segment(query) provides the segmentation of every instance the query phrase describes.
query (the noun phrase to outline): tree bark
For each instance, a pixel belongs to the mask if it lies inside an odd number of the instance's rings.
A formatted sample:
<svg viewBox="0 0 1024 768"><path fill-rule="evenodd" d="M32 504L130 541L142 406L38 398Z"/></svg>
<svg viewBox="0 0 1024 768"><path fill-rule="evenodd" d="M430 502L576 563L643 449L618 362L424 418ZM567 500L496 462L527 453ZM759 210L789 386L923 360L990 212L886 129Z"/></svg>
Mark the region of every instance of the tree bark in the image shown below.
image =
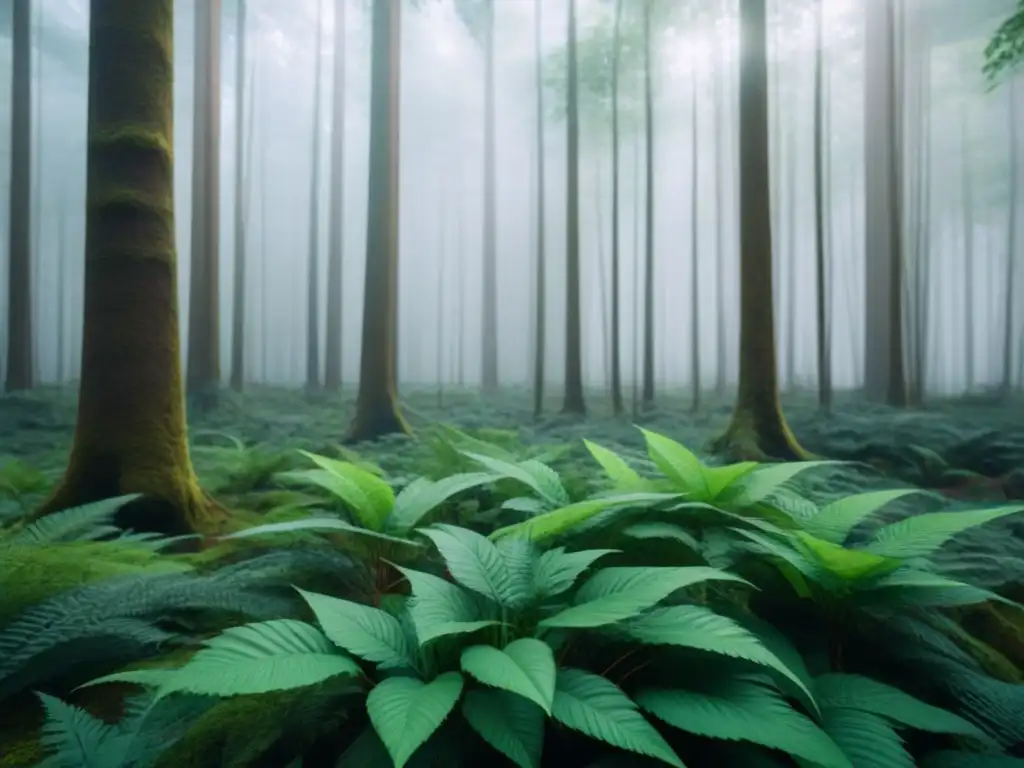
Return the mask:
<svg viewBox="0 0 1024 768"><path fill-rule="evenodd" d="M232 330L230 384L232 391L241 392L244 386L245 370L245 324L247 295L246 276L245 187L245 128L244 124L246 111L245 97L246 85L245 67L246 57L246 0L238 0L238 10L236 24L236 49L235 158L234 247Z"/></svg>
<svg viewBox="0 0 1024 768"><path fill-rule="evenodd" d="M624 409L621 372L621 270L620 199L621 195L620 180L620 149L619 88L621 56L621 24L623 0L616 0L615 11L612 74L612 128L611 133L612 183L611 316L610 381L613 411L616 416L621 415Z"/></svg>
<svg viewBox="0 0 1024 768"><path fill-rule="evenodd" d="M346 26L345 22L346 0L335 0L334 50L332 101L332 135L330 165L330 184L327 283L327 303L325 369L325 387L328 392L338 392L342 388L344 239L345 225L345 196L344 191L346 119L345 101L346 87Z"/></svg>
<svg viewBox="0 0 1024 768"><path fill-rule="evenodd" d="M389 433L409 433L409 428L400 412L397 399L397 289L398 267L400 83L401 4L385 0L374 0L372 10L369 178L367 221L367 242L360 377L355 413L346 438L350 442L377 438Z"/></svg>
<svg viewBox="0 0 1024 768"><path fill-rule="evenodd" d="M314 47L315 66L314 79L310 193L309 200L309 225L307 271L306 374L305 388L307 392L316 392L320 387L319 299L319 248L320 234L319 215L321 116L322 37L321 30L323 0L317 3L316 28L316 41Z"/></svg>
<svg viewBox="0 0 1024 768"><path fill-rule="evenodd" d="M482 0L484 7L483 45L485 62L484 127L483 231L482 298L483 313L481 330L482 348L482 388L485 393L494 393L499 386L497 307L499 296L497 288L497 266L496 161L495 50L494 34L496 9L494 0Z"/></svg>
<svg viewBox="0 0 1024 768"><path fill-rule="evenodd" d="M653 96L651 46L651 0L645 0L644 6L643 31L644 88L646 170L645 211L645 251L644 316L641 407L646 408L653 405L654 398L654 242L654 159L653 124Z"/></svg>
<svg viewBox="0 0 1024 768"><path fill-rule="evenodd" d="M698 84L696 70L691 71L691 213L691 298L691 355L693 370L693 389L690 409L693 414L700 410L701 402L702 372L700 347L701 335L699 294L700 296L699 263L699 160L698 145L699 133L698 110Z"/></svg>
<svg viewBox="0 0 1024 768"><path fill-rule="evenodd" d="M536 211L537 221L536 244L535 329L533 399L534 418L538 418L542 413L544 394L546 347L546 253L545 172L544 119L542 29L542 0L535 0L535 10L534 41L536 61L536 112L535 137L537 149L536 168Z"/></svg>
<svg viewBox="0 0 1024 768"><path fill-rule="evenodd" d="M4 390L8 393L32 388L35 383L35 355L33 333L32 271L32 182L31 161L36 148L32 146L31 83L31 0L13 0L12 29L12 90L9 225L7 356Z"/></svg>
<svg viewBox="0 0 1024 768"><path fill-rule="evenodd" d="M814 176L816 284L817 366L817 382L819 407L826 413L831 409L832 394L831 341L831 282L827 271L828 265L826 249L826 209L825 168L827 151L824 138L825 127L824 56L825 47L823 18L824 12L824 0L817 0L815 11L814 114Z"/></svg>
<svg viewBox="0 0 1024 768"><path fill-rule="evenodd" d="M739 112L740 136L739 154L740 158L741 318L739 388L732 420L726 432L712 446L714 451L739 459L764 460L769 458L782 460L803 459L808 456L796 441L783 417L779 400L774 324L768 121L768 91L765 0L744 0L740 6L741 47Z"/></svg>
<svg viewBox="0 0 1024 768"><path fill-rule="evenodd" d="M122 511L134 529L174 534L217 531L225 511L203 498L189 459L179 356L179 337L173 205L172 102L173 62L173 0L92 0L90 21L84 331L77 425L67 470L57 489L35 516L122 494L139 493L145 497Z"/></svg>

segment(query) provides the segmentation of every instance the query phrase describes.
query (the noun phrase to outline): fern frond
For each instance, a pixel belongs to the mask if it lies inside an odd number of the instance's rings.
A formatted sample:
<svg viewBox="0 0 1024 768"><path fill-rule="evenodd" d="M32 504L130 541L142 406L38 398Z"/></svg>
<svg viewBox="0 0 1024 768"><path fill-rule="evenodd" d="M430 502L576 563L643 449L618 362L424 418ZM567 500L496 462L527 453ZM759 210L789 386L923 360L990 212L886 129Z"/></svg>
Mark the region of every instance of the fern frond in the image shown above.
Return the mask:
<svg viewBox="0 0 1024 768"><path fill-rule="evenodd" d="M118 531L112 525L113 517L121 507L139 498L140 494L127 494L59 511L41 518L11 533L0 540L0 544L7 546L41 546L69 540L89 540L98 538Z"/></svg>

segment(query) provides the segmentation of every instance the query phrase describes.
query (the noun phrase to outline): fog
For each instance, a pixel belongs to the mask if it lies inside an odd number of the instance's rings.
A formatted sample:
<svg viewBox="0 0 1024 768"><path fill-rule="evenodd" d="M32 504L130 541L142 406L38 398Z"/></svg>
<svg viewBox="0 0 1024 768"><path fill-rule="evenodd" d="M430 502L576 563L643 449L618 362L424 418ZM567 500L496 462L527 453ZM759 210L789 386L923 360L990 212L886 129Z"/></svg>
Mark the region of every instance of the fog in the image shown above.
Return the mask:
<svg viewBox="0 0 1024 768"><path fill-rule="evenodd" d="M967 388L965 327L975 340L974 383L980 387L1000 380L1003 276L1009 252L1011 106L1023 102L1013 84L990 93L981 73L985 43L1014 0L906 0L909 23L903 30L912 77L899 88L911 119L905 169L918 214L905 216L908 272L929 263L926 391L951 394ZM424 0L404 13L402 33L399 386L480 382L484 71L482 52L448 0ZM715 384L718 349L725 344L728 381L738 375L737 2L665 0L681 8L654 38L656 373L660 387L691 386L691 233L697 228L703 386ZM248 0L253 129L252 172L248 181L246 370L252 382L300 386L305 376L306 304L317 0ZM38 369L43 382L75 379L80 355L84 222L88 2L84 0L34 0L33 56L35 299ZM770 1L772 195L780 374L783 386L809 386L816 378L813 110L814 0ZM497 184L499 360L502 384L527 384L531 377L536 227L534 3L529 0L496 0ZM864 0L826 0L827 188L834 386L848 389L862 382L865 344ZM369 63L368 2L351 0L348 4L344 211L328 211L329 159L333 2L324 2L320 191L321 301L325 315L327 219L344 216L343 376L352 383L358 372L366 230ZM584 370L589 386L607 382L607 316L611 231L610 118L581 92L581 253L584 306ZM560 387L564 365L566 135L563 92L553 84L544 92L548 266L547 379ZM175 193L182 337L187 339L192 163L194 0L175 2ZM626 389L639 379L637 287L643 271L643 123L629 118L622 129L622 351ZM231 330L234 187L236 0L223 0L220 279L222 368L226 381ZM10 15L4 15L0 55L0 179L10 175ZM567 0L543 0L543 65L551 72L566 44ZM581 41L612 11L602 0L579 0ZM698 199L696 222L691 215L691 104L696 103ZM964 247L969 235L974 245L973 316L966 316ZM0 186L0 225L6 245L10 185ZM623 91L623 110L643 100L636 88ZM726 337L717 334L720 274ZM6 270L0 273L0 311L6 312ZM972 216L966 217L965 178L970 181Z"/></svg>

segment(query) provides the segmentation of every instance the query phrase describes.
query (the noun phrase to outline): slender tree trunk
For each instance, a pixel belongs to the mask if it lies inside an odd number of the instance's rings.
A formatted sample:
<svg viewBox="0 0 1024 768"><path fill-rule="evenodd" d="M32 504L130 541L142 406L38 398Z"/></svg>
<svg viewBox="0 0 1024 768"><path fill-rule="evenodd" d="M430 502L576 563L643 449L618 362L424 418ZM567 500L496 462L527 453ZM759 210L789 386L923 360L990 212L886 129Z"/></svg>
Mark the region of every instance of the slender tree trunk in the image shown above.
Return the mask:
<svg viewBox="0 0 1024 768"><path fill-rule="evenodd" d="M768 121L768 96L766 0L745 0L740 5L741 48L739 117L740 131L740 157L741 317L739 389L731 423L724 435L714 442L713 449L737 458L762 460L768 457L782 460L807 458L787 426L780 407L774 336L774 324Z"/></svg>
<svg viewBox="0 0 1024 768"><path fill-rule="evenodd" d="M791 390L796 388L796 350L797 334L796 330L797 282L796 277L798 265L797 246L798 242L797 231L798 218L797 214L799 198L797 187L797 167L798 159L796 135L796 125L789 130L785 162L787 171L785 199L787 203L785 258L784 257L786 283L785 302L785 386Z"/></svg>
<svg viewBox="0 0 1024 768"><path fill-rule="evenodd" d="M536 209L537 225L536 238L535 333L533 383L533 407L535 419L540 416L543 408L546 349L546 259L545 164L542 29L542 0L535 0L534 42L536 62L535 76L536 110L535 138L537 151L536 162Z"/></svg>
<svg viewBox="0 0 1024 768"><path fill-rule="evenodd" d="M643 25L644 99L646 144L645 247L644 325L643 338L643 377L641 403L644 408L654 405L654 337L655 333L654 314L654 149L653 134L653 93L651 51L651 0L645 0Z"/></svg>
<svg viewBox="0 0 1024 768"><path fill-rule="evenodd" d="M369 174L367 241L360 375L355 414L347 436L348 441L372 439L391 433L407 433L409 429L399 410L397 395L397 361L399 174L401 4L383 0L373 0L372 15Z"/></svg>
<svg viewBox="0 0 1024 768"><path fill-rule="evenodd" d="M8 234L9 238L8 283L7 351L5 389L8 393L32 388L35 383L35 356L33 334L32 269L32 156L39 149L32 146L31 19L31 0L13 0L11 141L9 213Z"/></svg>
<svg viewBox="0 0 1024 768"><path fill-rule="evenodd" d="M609 361L610 339L608 287L606 278L605 263L605 254L606 250L604 238L605 230L605 223L603 219L603 205L601 164L598 160L594 168L594 182L592 186L594 193L595 228L596 250L596 266L594 271L597 282L600 310L601 365L605 381L610 381L610 366ZM600 157L601 151L595 152Z"/></svg>
<svg viewBox="0 0 1024 768"><path fill-rule="evenodd" d="M68 250L68 226L70 211L70 207L67 200L66 188L63 188L60 197L60 210L58 226L57 271L57 329L56 333L57 351L57 364L56 377L58 385L64 385L66 378L66 307Z"/></svg>
<svg viewBox="0 0 1024 768"><path fill-rule="evenodd" d="M235 164L234 239L232 331L230 386L236 392L242 392L245 376L245 324L247 295L246 276L245 177L245 151L246 79L245 75L246 57L246 0L238 0L238 10L236 24L236 45Z"/></svg>
<svg viewBox="0 0 1024 768"><path fill-rule="evenodd" d="M621 270L620 199L621 195L620 180L620 131L619 98L621 55L621 23L623 0L616 0L615 11L612 76L612 127L611 134L612 180L611 317L610 381L613 411L616 416L621 415L624 409L621 374Z"/></svg>
<svg viewBox="0 0 1024 768"><path fill-rule="evenodd" d="M482 304L483 308L482 329L482 387L485 393L494 393L499 385L497 304L499 300L497 285L497 254L496 229L497 225L496 180L495 49L494 32L496 7L494 0L484 0L484 38L483 42L485 62L484 126L483 235Z"/></svg>
<svg viewBox="0 0 1024 768"><path fill-rule="evenodd" d="M219 161L221 96L220 49L221 0L210 0L197 5L195 21L195 89L194 98L192 208L187 388L195 404L204 409L215 406L220 380L219 243L220 209L220 165Z"/></svg>
<svg viewBox="0 0 1024 768"><path fill-rule="evenodd" d="M566 322L566 363L563 411L583 415L586 411L583 386L580 290L579 203L579 143L578 76L576 15L576 0L569 0L567 104L567 215Z"/></svg>
<svg viewBox="0 0 1024 768"><path fill-rule="evenodd" d="M826 204L825 171L827 149L824 140L825 127L824 60L825 43L823 17L825 0L817 0L815 11L814 114L814 176L816 285L817 367L818 402L823 412L830 412L832 398L831 367L831 281L827 271L828 267L826 247Z"/></svg>
<svg viewBox="0 0 1024 768"><path fill-rule="evenodd" d="M726 223L725 210L725 197L726 159L724 150L726 145L724 137L725 125L724 105L726 86L720 71L714 99L715 153L715 174L716 256L716 342L716 393L720 396L725 392L727 381L727 351L728 341L726 329L725 292L726 275L729 274L725 264ZM721 66L724 62L724 56L718 56L715 61Z"/></svg>
<svg viewBox="0 0 1024 768"><path fill-rule="evenodd" d="M1011 80L1007 86L1009 93L1009 190L1006 269L1004 283L1003 305L1004 327L1002 356L1003 360L1003 371L1001 387L1003 396L1008 395L1012 388L1013 364L1013 338L1016 315L1014 308L1014 291L1018 253L1018 210L1019 158L1017 81Z"/></svg>
<svg viewBox="0 0 1024 768"><path fill-rule="evenodd" d="M118 522L138 530L176 534L220 529L225 511L203 498L189 459L179 357L176 264L174 247L172 126L173 0L93 0L91 6L88 105L88 152L83 359L76 430L66 475L36 516L129 492L145 495L121 511Z"/></svg>
<svg viewBox="0 0 1024 768"><path fill-rule="evenodd" d="M640 354L641 342L640 331L641 327L640 310L642 300L640 284L641 246L640 214L641 206L640 196L641 192L640 178L641 160L641 133L637 132L634 139L633 162L633 251L633 314L631 394L632 399L631 408L634 419L639 415L640 405Z"/></svg>
<svg viewBox="0 0 1024 768"><path fill-rule="evenodd" d="M334 51L332 101L332 137L330 153L330 184L327 283L327 308L325 384L327 392L339 392L342 387L344 245L345 219L345 189L346 87L346 0L335 0Z"/></svg>
<svg viewBox="0 0 1024 768"><path fill-rule="evenodd" d="M975 383L975 355L974 332L975 315L974 304L974 271L977 267L974 258L974 212L970 157L970 143L969 114L967 110L962 110L961 119L961 174L962 188L964 263L964 352L966 360L965 369L968 393L973 390Z"/></svg>
<svg viewBox="0 0 1024 768"><path fill-rule="evenodd" d="M438 388L437 393L437 404L439 409L444 407L444 399L445 359L443 344L445 330L444 315L446 306L445 301L445 288L447 280L446 267L448 244L446 240L447 228L447 208L446 204L447 196L443 190L439 190L438 235L438 252L439 256L438 279L437 312L437 325L436 336L437 350L436 371Z"/></svg>
<svg viewBox="0 0 1024 768"><path fill-rule="evenodd" d="M312 146L309 210L309 241L307 283L307 320L306 379L305 386L307 392L314 392L320 389L319 295L319 251L320 231L319 216L321 116L322 42L321 24L323 7L323 0L319 0L317 7L313 101Z"/></svg>
<svg viewBox="0 0 1024 768"><path fill-rule="evenodd" d="M698 102L698 84L695 70L692 70L691 79L691 246L691 354L693 369L693 385L691 405L691 413L700 410L702 379L700 344L701 338L699 288L699 156L698 149L699 127L697 106Z"/></svg>

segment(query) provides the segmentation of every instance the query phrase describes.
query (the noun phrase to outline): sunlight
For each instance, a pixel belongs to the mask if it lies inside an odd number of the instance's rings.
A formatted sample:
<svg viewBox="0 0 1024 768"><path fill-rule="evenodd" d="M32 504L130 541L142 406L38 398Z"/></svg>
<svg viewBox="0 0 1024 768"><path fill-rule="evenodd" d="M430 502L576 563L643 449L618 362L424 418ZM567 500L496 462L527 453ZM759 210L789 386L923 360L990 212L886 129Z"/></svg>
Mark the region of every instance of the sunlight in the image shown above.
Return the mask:
<svg viewBox="0 0 1024 768"><path fill-rule="evenodd" d="M702 63L716 57L718 44L714 36L710 35L705 31L681 33L676 28L670 28L666 33L667 42L666 51L667 64L669 73L673 79L688 77L701 71Z"/></svg>

